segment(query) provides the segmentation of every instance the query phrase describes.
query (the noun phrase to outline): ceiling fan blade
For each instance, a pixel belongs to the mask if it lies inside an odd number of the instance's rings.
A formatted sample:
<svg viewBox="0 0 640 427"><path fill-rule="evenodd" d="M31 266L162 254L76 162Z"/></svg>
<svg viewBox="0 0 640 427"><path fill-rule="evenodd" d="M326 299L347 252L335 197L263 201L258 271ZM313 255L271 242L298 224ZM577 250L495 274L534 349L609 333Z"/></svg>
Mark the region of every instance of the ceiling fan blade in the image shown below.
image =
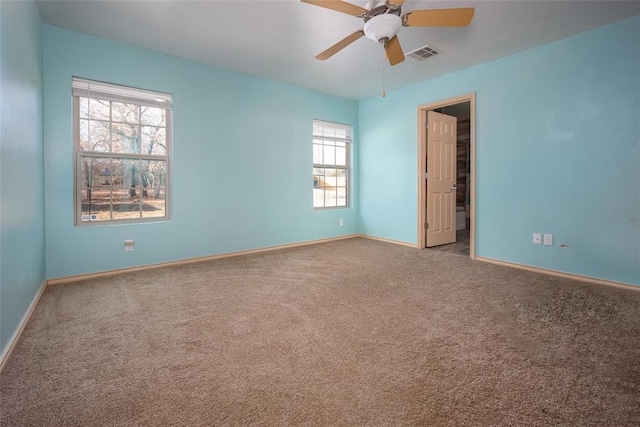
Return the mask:
<svg viewBox="0 0 640 427"><path fill-rule="evenodd" d="M364 31L365 30L361 29L357 31L346 37L329 48L316 56L316 59L325 60L329 58L355 41L364 36Z"/></svg>
<svg viewBox="0 0 640 427"><path fill-rule="evenodd" d="M404 61L405 57L400 44L398 37L396 35L385 43L385 48L386 54L390 64L392 66L400 63Z"/></svg>
<svg viewBox="0 0 640 427"><path fill-rule="evenodd" d="M402 6L402 4L406 1L404 0L388 0L388 3L395 6Z"/></svg>
<svg viewBox="0 0 640 427"><path fill-rule="evenodd" d="M407 12L403 17L403 26L410 27L463 27L469 25L475 12L475 8L455 8L451 9L418 10Z"/></svg>
<svg viewBox="0 0 640 427"><path fill-rule="evenodd" d="M341 0L301 0L302 2L334 10L340 12L355 16L359 16L365 13L367 10L359 6L348 3Z"/></svg>

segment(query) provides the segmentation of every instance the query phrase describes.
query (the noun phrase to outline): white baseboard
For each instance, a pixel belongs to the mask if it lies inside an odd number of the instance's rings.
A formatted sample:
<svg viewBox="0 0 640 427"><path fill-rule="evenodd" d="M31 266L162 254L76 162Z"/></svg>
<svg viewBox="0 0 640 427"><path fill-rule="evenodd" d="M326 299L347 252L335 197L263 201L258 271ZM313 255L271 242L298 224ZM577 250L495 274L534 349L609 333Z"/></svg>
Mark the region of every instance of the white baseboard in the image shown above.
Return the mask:
<svg viewBox="0 0 640 427"><path fill-rule="evenodd" d="M9 357L20 337L22 333L41 297L47 285L46 279L42 284L39 290L30 304L27 310L13 335L0 355L0 373L5 365Z"/></svg>
<svg viewBox="0 0 640 427"><path fill-rule="evenodd" d="M147 270L170 266L176 266L213 260L265 252L311 245L316 244L353 238L361 236L357 234L351 234L342 236L306 241L289 244L273 246L262 248L232 252L215 255L159 263L140 266L117 269L105 271L51 279L47 281L48 285L56 285L68 283L90 279L115 275L117 274Z"/></svg>
<svg viewBox="0 0 640 427"><path fill-rule="evenodd" d="M370 235L364 234L359 234L361 235L356 235L353 237L360 237L378 241L388 243L406 246L409 247L416 249L418 245L411 243L390 239L378 237Z"/></svg>
<svg viewBox="0 0 640 427"><path fill-rule="evenodd" d="M470 259L494 264L543 274L579 281L629 290L640 291L640 284L635 284L619 282L562 272L560 271L536 267L489 258L476 256ZM418 247L414 244L362 234L357 236L388 243L397 244L414 248Z"/></svg>
<svg viewBox="0 0 640 427"><path fill-rule="evenodd" d="M584 282L630 290L640 291L640 285L636 285L629 283L618 282L574 274L548 269L521 264L503 261L491 258L481 257L476 257L475 260L508 267L554 276Z"/></svg>

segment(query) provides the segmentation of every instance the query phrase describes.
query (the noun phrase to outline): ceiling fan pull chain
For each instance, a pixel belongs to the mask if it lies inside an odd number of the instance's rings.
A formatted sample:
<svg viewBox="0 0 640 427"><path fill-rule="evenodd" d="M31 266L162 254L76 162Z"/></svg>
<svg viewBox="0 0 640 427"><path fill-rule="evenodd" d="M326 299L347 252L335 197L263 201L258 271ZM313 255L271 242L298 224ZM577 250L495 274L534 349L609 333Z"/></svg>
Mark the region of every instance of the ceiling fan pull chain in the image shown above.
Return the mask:
<svg viewBox="0 0 640 427"><path fill-rule="evenodd" d="M384 56L383 55L382 66L382 97L384 98L386 97L385 84L385 70L386 52Z"/></svg>

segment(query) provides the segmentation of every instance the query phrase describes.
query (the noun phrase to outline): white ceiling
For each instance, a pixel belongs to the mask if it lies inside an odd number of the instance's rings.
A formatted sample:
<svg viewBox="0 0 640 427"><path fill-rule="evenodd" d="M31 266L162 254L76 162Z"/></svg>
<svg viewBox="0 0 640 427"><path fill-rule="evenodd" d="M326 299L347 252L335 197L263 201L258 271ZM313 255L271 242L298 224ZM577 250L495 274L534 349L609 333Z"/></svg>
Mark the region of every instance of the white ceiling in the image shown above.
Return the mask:
<svg viewBox="0 0 640 427"><path fill-rule="evenodd" d="M382 88L383 47L364 37L326 61L317 61L314 56L364 25L361 19L295 0L123 1L72 1L42 0L37 3L42 20L46 23L147 48L164 53L335 95L358 100L378 95ZM474 7L476 12L471 25L465 28L402 28L398 36L405 53L428 44L442 50L442 54L424 61L407 60L396 66L385 65L386 91L392 90L559 39L629 17L640 14L640 1L560 1L538 0L482 1L408 1L402 7L403 13L409 10L460 7ZM367 0L351 0L355 4L364 6Z"/></svg>

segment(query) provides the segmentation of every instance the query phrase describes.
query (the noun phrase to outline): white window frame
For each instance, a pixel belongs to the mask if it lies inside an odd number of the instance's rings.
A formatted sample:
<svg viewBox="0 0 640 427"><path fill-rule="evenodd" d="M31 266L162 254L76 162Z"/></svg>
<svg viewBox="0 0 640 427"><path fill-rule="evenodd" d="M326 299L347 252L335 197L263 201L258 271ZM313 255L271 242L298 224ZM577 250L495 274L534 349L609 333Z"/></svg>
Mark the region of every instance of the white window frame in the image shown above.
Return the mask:
<svg viewBox="0 0 640 427"><path fill-rule="evenodd" d="M340 209L349 208L351 204L351 163L352 137L353 131L351 125L337 123L319 120L313 120L313 130L312 147L321 146L324 150L324 146L339 145L344 144L346 151L344 165L338 165L334 155L334 162L327 163L323 157L323 163L317 163L314 153L313 167L312 171L313 179L312 200L313 208L317 210L336 209ZM337 205L338 201L336 192L336 205L331 205L327 206L327 193L325 189L324 194L324 201L323 206L316 206L314 191L318 189L318 178L323 175L316 175L315 170L320 168L325 169L331 169L344 170L346 177L345 187L344 185L346 201L345 205ZM336 190L344 187L335 185Z"/></svg>
<svg viewBox="0 0 640 427"><path fill-rule="evenodd" d="M91 226L166 221L170 219L171 205L171 124L172 96L169 94L73 77L72 82L73 110L74 160L74 221L76 226ZM166 166L164 188L164 216L114 219L113 198L112 194L110 205L110 220L82 220L82 196L83 184L80 171L83 158L120 159L164 161ZM80 98L90 98L106 101L126 103L165 109L165 155L136 153L89 151L81 150L80 121ZM114 188L113 181L108 189L113 194ZM140 211L142 214L142 201L140 201ZM111 115L108 122L114 123ZM137 188L142 191L145 187L137 186ZM140 121L137 126L144 126ZM141 192L139 197L143 197Z"/></svg>

